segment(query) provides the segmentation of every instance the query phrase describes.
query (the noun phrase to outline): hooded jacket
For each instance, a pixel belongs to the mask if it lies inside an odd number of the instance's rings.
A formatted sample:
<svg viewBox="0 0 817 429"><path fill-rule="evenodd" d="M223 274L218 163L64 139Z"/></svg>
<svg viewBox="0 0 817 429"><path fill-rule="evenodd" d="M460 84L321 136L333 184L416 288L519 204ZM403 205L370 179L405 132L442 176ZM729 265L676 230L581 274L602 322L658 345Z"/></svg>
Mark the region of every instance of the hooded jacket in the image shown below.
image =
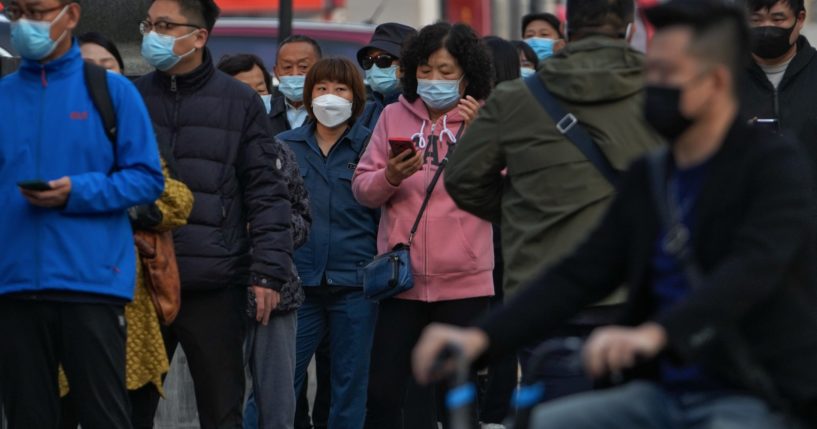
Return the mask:
<svg viewBox="0 0 817 429"><path fill-rule="evenodd" d="M442 159L457 147L456 135L465 122L456 107L434 123L430 119L428 111L421 98L409 103L402 95L397 103L386 106L375 129L369 145L358 165L352 185L354 196L362 205L372 208L382 208L378 236L378 254L386 253L399 243L408 243L409 234L426 194L427 189ZM414 288L397 297L403 299L432 302L492 296L494 291L492 272L494 262L491 224L458 208L440 181L434 190L411 247L411 261L414 278ZM425 163L422 169L395 187L386 180L385 172L390 152L389 139L408 138L414 140L417 149L424 152Z"/></svg>
<svg viewBox="0 0 817 429"><path fill-rule="evenodd" d="M574 144L559 132L554 121L543 109L521 79L499 84L462 140L449 163L445 184L452 197L462 209L501 225L502 247L505 264L505 293L513 294L529 279L570 252L595 226L614 196L614 188ZM615 168L623 172L635 158L660 144L661 139L649 130L642 113L643 57L623 40L596 36L571 43L540 66L538 75L565 110L575 115Z"/></svg>
<svg viewBox="0 0 817 429"><path fill-rule="evenodd" d="M134 247L131 227L126 210L130 207L155 201L163 191L163 179L156 142L145 106L133 85L120 75L107 73L107 83L118 121L116 151L105 133L101 118L92 101L85 83L82 56L75 40L72 47L64 56L45 64L25 59L19 71L0 80L0 203L3 209L0 238L6 247L0 260L0 296L13 293L39 294L43 292L68 292L99 295L124 300L132 300L136 273ZM63 208L40 208L29 204L21 194L16 183L31 179L54 180L64 176L70 177L72 186L68 201Z"/></svg>
<svg viewBox="0 0 817 429"><path fill-rule="evenodd" d="M777 89L775 89L761 68L753 60L741 85L741 107L746 118L779 119L781 129L786 136L796 139L802 144L813 168L817 168L817 120L817 105L814 101L814 95L817 90L817 51L811 46L806 38L802 36L797 41L797 53L790 63ZM813 186L817 190L817 175Z"/></svg>

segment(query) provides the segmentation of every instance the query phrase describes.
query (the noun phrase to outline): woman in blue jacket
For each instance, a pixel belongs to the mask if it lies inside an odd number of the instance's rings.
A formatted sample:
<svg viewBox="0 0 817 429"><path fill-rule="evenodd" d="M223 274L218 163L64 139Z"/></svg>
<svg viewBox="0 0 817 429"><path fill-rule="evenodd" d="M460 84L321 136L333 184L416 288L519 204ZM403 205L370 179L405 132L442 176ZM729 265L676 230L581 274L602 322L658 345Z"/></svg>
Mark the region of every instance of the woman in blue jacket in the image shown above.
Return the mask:
<svg viewBox="0 0 817 429"><path fill-rule="evenodd" d="M356 120L364 110L366 93L361 74L353 63L343 58L321 59L307 74L304 91L304 100L310 120L306 126L280 134L278 139L288 145L295 154L309 194L313 223L308 243L295 253L295 261L306 292L306 300L298 314L298 324L295 392L302 390L307 367L324 333L329 331L331 354L331 398L329 428L362 429L364 420L370 351L376 314L376 305L364 297L362 286L362 269L376 254L376 234L380 213L359 205L352 194L351 182L357 163L369 139L370 131Z"/></svg>

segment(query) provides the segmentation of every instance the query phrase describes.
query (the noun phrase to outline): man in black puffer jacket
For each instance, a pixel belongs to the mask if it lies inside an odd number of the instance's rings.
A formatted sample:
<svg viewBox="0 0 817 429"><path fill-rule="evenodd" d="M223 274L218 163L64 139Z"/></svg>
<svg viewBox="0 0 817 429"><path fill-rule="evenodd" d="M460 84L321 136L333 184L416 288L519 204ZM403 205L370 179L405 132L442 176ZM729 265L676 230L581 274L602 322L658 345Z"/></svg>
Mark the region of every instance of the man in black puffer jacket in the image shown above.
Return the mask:
<svg viewBox="0 0 817 429"><path fill-rule="evenodd" d="M141 27L143 35L142 55L158 70L145 76L135 83L142 94L155 125L158 140L172 148L178 176L194 193L195 203L187 226L178 230L174 235L182 286L182 306L176 321L164 331L167 349L171 355L178 343L185 349L194 383L201 428L241 428L244 387L243 343L246 326L245 314L248 285L257 302L256 318L265 325L280 299L280 291L291 275L292 236L290 222L291 207L281 160L277 158L263 103L253 89L214 68L206 43L219 11L213 0L154 0Z"/></svg>

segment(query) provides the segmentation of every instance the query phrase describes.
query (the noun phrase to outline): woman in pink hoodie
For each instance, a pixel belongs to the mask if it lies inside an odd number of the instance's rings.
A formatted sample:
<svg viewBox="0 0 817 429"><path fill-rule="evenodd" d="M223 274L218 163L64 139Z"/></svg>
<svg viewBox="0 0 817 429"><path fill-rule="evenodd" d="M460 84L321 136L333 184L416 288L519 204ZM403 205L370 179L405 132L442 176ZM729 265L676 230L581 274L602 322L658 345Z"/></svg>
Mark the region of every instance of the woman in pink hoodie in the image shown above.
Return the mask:
<svg viewBox="0 0 817 429"><path fill-rule="evenodd" d="M417 37L407 42L402 55L403 93L398 102L386 107L374 131L369 146L358 165L352 185L355 197L364 206L383 209L378 234L378 253L386 253L399 243L406 243L431 181L441 162L456 146L457 136L479 107L478 100L486 99L491 89L491 62L485 47L471 28L461 24L438 23L423 28ZM441 322L464 325L472 321L488 308L490 297L494 294L492 229L491 224L459 209L446 191L441 180L434 190L411 246L411 262L415 286L409 291L380 303L371 363L366 428L402 428L402 404L410 374L411 349L424 328L430 323ZM411 140L415 148L393 153L389 140ZM444 409L437 416L445 416Z"/></svg>

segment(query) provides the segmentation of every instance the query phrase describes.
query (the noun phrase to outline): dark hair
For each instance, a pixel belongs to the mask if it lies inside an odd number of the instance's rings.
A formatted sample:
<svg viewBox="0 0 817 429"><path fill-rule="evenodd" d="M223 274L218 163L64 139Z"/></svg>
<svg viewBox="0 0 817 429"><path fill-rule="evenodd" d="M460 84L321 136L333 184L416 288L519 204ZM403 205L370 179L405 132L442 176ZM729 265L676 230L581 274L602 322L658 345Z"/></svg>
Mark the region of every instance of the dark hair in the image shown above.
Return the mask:
<svg viewBox="0 0 817 429"><path fill-rule="evenodd" d="M319 44L315 40L310 37L303 35L291 35L281 42L278 46L276 54L276 62L278 57L283 46L288 44L301 42L311 44L315 50L317 54L318 59L322 58L322 50Z"/></svg>
<svg viewBox="0 0 817 429"><path fill-rule="evenodd" d="M537 21L544 21L552 27L556 31L560 38L564 38L561 29L561 23L560 19L556 16L550 13L530 13L532 14L525 15L522 19L522 29L523 37L527 28L532 22Z"/></svg>
<svg viewBox="0 0 817 429"><path fill-rule="evenodd" d="M486 99L492 90L491 81L492 75L490 58L486 48L472 28L464 24L452 24L441 22L423 27L418 35L407 41L401 55L401 64L404 70L404 74L401 80L403 87L403 95L409 101L413 102L418 98L416 73L419 66L427 63L430 56L440 49L444 48L453 56L464 71L464 75L469 83L464 92L478 100Z"/></svg>
<svg viewBox="0 0 817 429"><path fill-rule="evenodd" d="M503 82L516 79L520 77L520 73L521 64L518 51L512 43L497 36L486 36L483 40L488 50L493 63L493 82L494 86Z"/></svg>
<svg viewBox="0 0 817 429"><path fill-rule="evenodd" d="M778 3L782 3L789 6L790 9L796 14L805 10L804 0L747 0L747 5L750 12L755 12L766 9L770 9Z"/></svg>
<svg viewBox="0 0 817 429"><path fill-rule="evenodd" d="M649 20L658 32L668 28L679 27L689 28L693 33L688 49L693 56L711 64L719 64L727 66L736 81L743 73L745 65L750 57L750 32L744 11L736 6L717 1L707 0L675 0L668 3L648 9L646 13Z"/></svg>
<svg viewBox="0 0 817 429"><path fill-rule="evenodd" d="M124 74L125 68L124 63L121 55L116 45L111 40L99 33L95 32L87 32L77 37L80 46L90 43L97 45L108 51L116 60L120 69Z"/></svg>
<svg viewBox="0 0 817 429"><path fill-rule="evenodd" d="M175 0L180 6L182 13L183 14L194 23L201 26L211 32L221 12L214 0Z"/></svg>
<svg viewBox="0 0 817 429"><path fill-rule="evenodd" d="M510 41L517 50L517 51L525 56L526 60L534 65L534 69L538 69L538 64L539 62L538 57L533 49L526 42L518 40Z"/></svg>
<svg viewBox="0 0 817 429"><path fill-rule="evenodd" d="M353 98L352 116L350 121L358 118L363 112L365 107L367 94L362 75L358 67L351 61L345 58L336 58L330 58L322 59L312 66L306 76L304 86L304 104L310 118L315 118L312 106L312 93L314 86L323 81L335 82L347 85L352 90Z"/></svg>
<svg viewBox="0 0 817 429"><path fill-rule="evenodd" d="M233 76L235 76L241 73L251 71L256 65L260 68L264 77L264 80L267 87L267 91L271 93L273 89L271 76L269 72L260 57L252 54L236 54L234 55L224 55L219 61L217 68L223 72Z"/></svg>
<svg viewBox="0 0 817 429"><path fill-rule="evenodd" d="M627 24L633 22L635 6L633 0L568 0L567 5L568 37L580 36L587 33L603 33L605 26L619 32L622 38Z"/></svg>

